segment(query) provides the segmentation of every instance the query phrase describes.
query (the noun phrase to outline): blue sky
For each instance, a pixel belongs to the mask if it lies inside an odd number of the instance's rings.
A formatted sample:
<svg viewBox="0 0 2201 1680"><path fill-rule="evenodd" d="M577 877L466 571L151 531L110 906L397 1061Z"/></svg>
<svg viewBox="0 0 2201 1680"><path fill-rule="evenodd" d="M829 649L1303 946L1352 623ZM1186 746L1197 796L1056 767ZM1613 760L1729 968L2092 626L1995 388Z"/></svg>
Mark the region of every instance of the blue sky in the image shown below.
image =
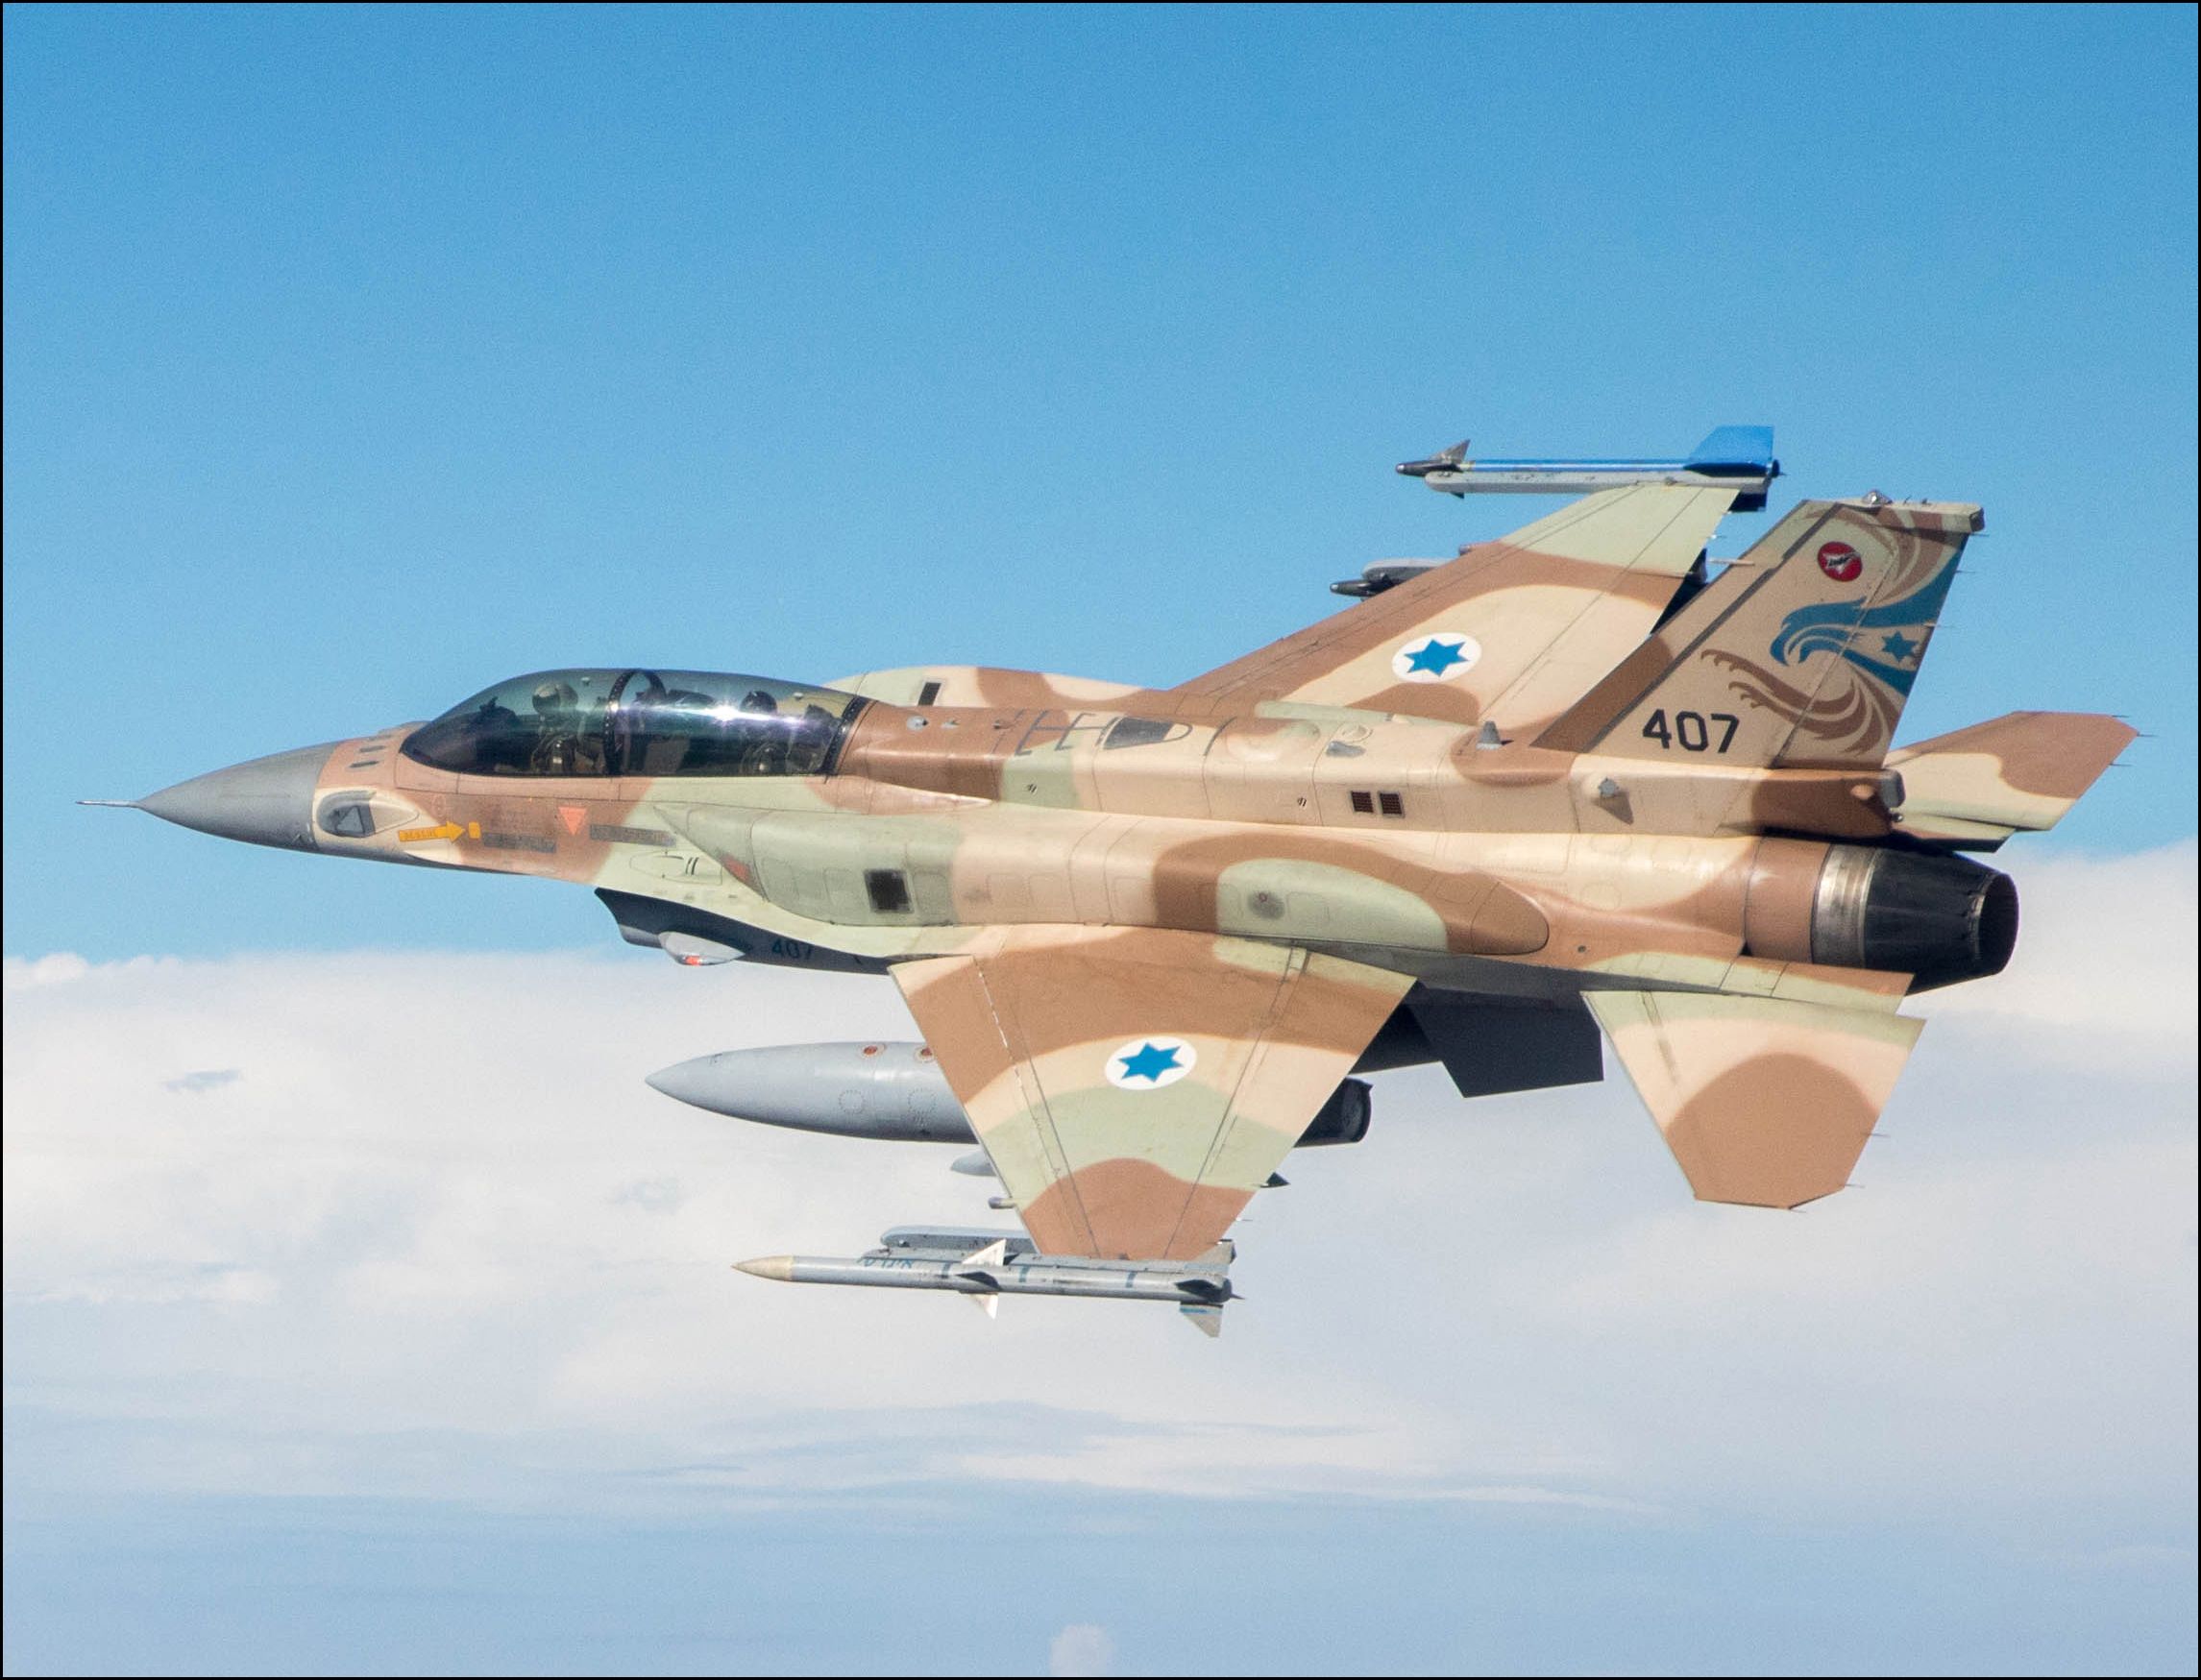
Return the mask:
<svg viewBox="0 0 2201 1680"><path fill-rule="evenodd" d="M1489 12L893 12L25 11L6 25L7 951L208 952L306 942L573 943L599 935L586 896L368 873L335 887L310 860L248 855L67 801L136 794L235 759L428 715L501 676L549 665L637 661L822 678L882 666L959 659L1135 680L1179 680L1338 606L1324 586L1377 556L1445 552L1534 516L1535 501L1453 502L1391 475L1389 463L1471 434L1489 451L1679 450L1722 421L1774 423L1792 494L1886 492L1981 500L1989 511L1905 726L1925 735L2020 706L2121 711L2158 736L2073 818L2063 844L2155 843L2194 829L2194 22L2186 11ZM1763 521L1735 518L1719 551L1737 551Z"/></svg>
<svg viewBox="0 0 2201 1680"><path fill-rule="evenodd" d="M1088 1623L1120 1668L2191 1668L2196 231L2194 11L2190 9L786 11L11 9L5 13L5 871L10 1050L8 1668L425 1666L1039 1668ZM421 871L343 869L72 805L432 712L519 670L627 660L811 678L938 659L1173 682L1337 608L1331 579L1527 523L1543 502L1438 499L1388 469L1467 434L1488 452L1664 452L1724 422L1775 425L1790 497L1880 490L1987 506L1902 736L2030 707L2121 712L2150 733L2054 837L2005 855L2041 914L2014 974L1938 1020L1858 1190L1797 1221L1742 1226L1690 1205L1625 1085L1472 1111L1402 1075L1372 1142L1304 1173L1256 1299L1222 1342L1066 1316L830 1312L725 1289L724 1261L943 1210L941 1168L670 1119L639 1073L730 1043L909 1030L885 988L694 979L620 949L587 893ZM1371 1300L1319 1258L1378 1241L1425 1282ZM402 1055L343 1041L404 994ZM789 1554L814 1564L798 1590L725 1589ZM899 1375L942 1409L905 1426L888 1404ZM1771 516L1731 518L1714 553L1737 553ZM942 1581L897 1572L937 1541Z"/></svg>

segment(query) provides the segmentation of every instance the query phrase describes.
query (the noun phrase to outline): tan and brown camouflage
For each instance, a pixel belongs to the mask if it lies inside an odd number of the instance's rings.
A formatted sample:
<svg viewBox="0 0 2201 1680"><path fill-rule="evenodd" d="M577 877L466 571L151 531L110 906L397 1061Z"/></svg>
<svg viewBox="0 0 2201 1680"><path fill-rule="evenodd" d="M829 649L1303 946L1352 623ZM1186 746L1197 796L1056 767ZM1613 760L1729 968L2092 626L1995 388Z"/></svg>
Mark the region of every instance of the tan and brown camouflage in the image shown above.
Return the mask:
<svg viewBox="0 0 2201 1680"><path fill-rule="evenodd" d="M2053 825L2133 737L2115 718L2025 712L1892 752L1893 734L1978 509L1879 499L1804 502L1709 582L1700 558L1730 493L1651 483L1602 492L1175 689L1148 689L1005 670L920 666L810 689L719 677L717 719L737 732L751 701L818 746L697 772L652 745L647 706L696 673L542 672L445 716L335 744L314 760L310 830L292 840L336 855L541 876L591 886L643 934L693 931L753 960L891 971L1040 1254L1184 1261L1211 1250L1344 1079L1427 997L1504 1001L1555 1027L1595 1014L1700 1198L1789 1207L1843 1187L1920 1029L1896 1009L1912 991L1997 970L2016 933L2008 880L1958 855ZM451 768L424 745L486 718L528 747L518 694L568 695L581 723L491 767ZM1431 1040L1465 1091L1553 1083L1529 1072L1471 1083L1456 1062L1475 1051Z"/></svg>

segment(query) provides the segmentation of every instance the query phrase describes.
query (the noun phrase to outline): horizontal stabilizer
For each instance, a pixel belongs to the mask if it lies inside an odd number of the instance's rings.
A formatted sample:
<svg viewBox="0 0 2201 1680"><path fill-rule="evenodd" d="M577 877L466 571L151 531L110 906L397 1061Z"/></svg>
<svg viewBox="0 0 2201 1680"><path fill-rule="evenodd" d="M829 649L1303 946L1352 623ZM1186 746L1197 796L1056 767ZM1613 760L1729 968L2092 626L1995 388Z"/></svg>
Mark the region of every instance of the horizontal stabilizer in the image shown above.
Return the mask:
<svg viewBox="0 0 2201 1680"><path fill-rule="evenodd" d="M1700 1200L1786 1208L1842 1190L1895 1083L1923 1023L1902 1015L1767 998L1675 992L1591 991L1584 995Z"/></svg>
<svg viewBox="0 0 2201 1680"><path fill-rule="evenodd" d="M1900 775L1904 796L1895 814L1903 833L1916 839L1962 847L1991 848L2017 832L2041 832L2054 827L2138 734L2118 718L2102 715L2019 712L1919 743L1891 753L1886 765Z"/></svg>

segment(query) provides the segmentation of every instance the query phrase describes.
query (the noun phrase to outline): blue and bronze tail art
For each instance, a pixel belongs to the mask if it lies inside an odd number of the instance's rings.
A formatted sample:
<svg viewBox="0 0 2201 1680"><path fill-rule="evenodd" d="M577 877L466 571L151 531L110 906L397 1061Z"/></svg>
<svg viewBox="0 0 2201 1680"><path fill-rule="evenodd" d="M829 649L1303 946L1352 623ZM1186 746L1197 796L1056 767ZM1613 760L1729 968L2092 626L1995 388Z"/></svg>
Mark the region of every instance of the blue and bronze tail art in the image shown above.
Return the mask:
<svg viewBox="0 0 2201 1680"><path fill-rule="evenodd" d="M1965 543L1979 527L1978 509L1969 505L1867 501L1803 503L1686 606L1542 739L1545 745L1655 760L1695 754L1733 767L1871 768L1881 765L1938 620Z"/></svg>

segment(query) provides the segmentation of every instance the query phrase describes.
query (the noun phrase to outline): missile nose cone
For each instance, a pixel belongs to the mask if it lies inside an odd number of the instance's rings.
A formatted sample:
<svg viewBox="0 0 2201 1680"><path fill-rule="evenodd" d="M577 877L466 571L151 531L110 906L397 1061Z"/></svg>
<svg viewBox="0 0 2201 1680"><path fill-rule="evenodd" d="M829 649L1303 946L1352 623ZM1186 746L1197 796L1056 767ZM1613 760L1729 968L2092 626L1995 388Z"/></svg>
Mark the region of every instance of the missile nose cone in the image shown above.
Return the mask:
<svg viewBox="0 0 2201 1680"><path fill-rule="evenodd" d="M749 1275L780 1281L791 1281L793 1277L794 1256L784 1254L750 1259L736 1263L736 1269Z"/></svg>
<svg viewBox="0 0 2201 1680"><path fill-rule="evenodd" d="M717 1059L711 1055L689 1059L655 1071L646 1076L646 1083L658 1091L680 1102L717 1111L719 1107L711 1099L717 1083L709 1076Z"/></svg>
<svg viewBox="0 0 2201 1680"><path fill-rule="evenodd" d="M135 801L136 807L168 821L221 838L292 849L314 849L311 823L312 799L321 771L337 743L329 743L262 757L187 780Z"/></svg>

